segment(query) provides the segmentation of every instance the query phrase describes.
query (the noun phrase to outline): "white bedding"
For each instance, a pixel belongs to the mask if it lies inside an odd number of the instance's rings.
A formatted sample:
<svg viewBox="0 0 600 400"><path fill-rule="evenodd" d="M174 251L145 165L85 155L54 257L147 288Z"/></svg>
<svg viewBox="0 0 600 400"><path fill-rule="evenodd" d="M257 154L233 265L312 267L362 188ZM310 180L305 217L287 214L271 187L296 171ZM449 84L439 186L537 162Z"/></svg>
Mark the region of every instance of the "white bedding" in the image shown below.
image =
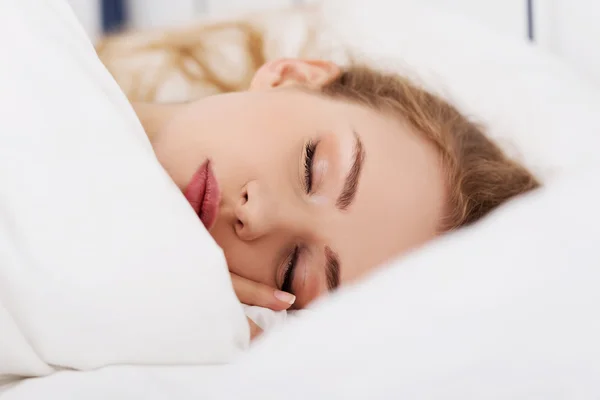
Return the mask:
<svg viewBox="0 0 600 400"><path fill-rule="evenodd" d="M600 235L600 191L596 182L600 167L596 154L600 144L600 95L561 64L521 44L511 42L465 20L424 8L415 2L376 0L365 10L360 0L331 0L324 17L337 25L333 37L362 49L371 57L418 68L420 76L427 77L465 110L476 115L490 126L493 136L506 146L513 146L546 181L548 188L508 205L478 225L437 242L418 253L391 263L366 283L343 290L315 307L312 313L273 333L232 365L207 367L111 366L84 373L67 371L21 383L4 392L2 400L17 400L49 397L59 399L255 399L396 398L419 399L595 399L600 397L600 293L600 256L597 251L597 239Z"/></svg>
<svg viewBox="0 0 600 400"><path fill-rule="evenodd" d="M65 369L88 370L116 364L160 365L218 364L230 361L249 345L248 324L233 290L223 253L198 220L190 206L157 161L139 121L120 89L98 60L92 46L66 3L61 0L0 1L0 47L4 53L0 68L0 381L17 377L43 376Z"/></svg>
<svg viewBox="0 0 600 400"><path fill-rule="evenodd" d="M321 306L319 310L275 333L235 364L217 367L150 368L146 367L114 367L86 373L65 372L23 384L9 392L3 400L32 399L49 392L58 399L148 399L300 399L522 399L597 399L600 394L600 343L600 324L599 257L595 256L600 224L589 225L589 214L579 213L562 206L570 202L573 192L581 194L578 205L591 211L600 200L600 192L587 184L600 170L553 184L552 188L524 199L503 210L476 228L442 241L379 274L359 288L347 290Z"/></svg>

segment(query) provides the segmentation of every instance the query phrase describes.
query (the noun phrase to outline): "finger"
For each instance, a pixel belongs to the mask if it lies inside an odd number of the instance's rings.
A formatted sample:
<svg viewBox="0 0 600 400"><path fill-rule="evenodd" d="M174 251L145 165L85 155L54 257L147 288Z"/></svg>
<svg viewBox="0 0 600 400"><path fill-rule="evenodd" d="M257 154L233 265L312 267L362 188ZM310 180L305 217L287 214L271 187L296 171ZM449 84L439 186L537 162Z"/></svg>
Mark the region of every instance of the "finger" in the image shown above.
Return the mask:
<svg viewBox="0 0 600 400"><path fill-rule="evenodd" d="M285 310L289 308L296 300L295 296L287 292L283 292L263 284L252 281L234 274L231 274L232 281L235 293L240 301L245 304L263 307L276 311Z"/></svg>
<svg viewBox="0 0 600 400"><path fill-rule="evenodd" d="M250 329L250 339L253 340L263 332L263 330L253 321L249 318L247 318L248 320L249 325Z"/></svg>

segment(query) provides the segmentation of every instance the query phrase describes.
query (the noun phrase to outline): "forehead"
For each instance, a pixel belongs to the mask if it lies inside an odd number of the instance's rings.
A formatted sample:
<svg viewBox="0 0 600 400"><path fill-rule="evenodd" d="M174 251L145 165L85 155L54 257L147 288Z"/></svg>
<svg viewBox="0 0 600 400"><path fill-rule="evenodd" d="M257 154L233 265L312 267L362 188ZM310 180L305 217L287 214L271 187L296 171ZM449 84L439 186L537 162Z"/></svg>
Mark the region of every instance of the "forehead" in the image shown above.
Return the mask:
<svg viewBox="0 0 600 400"><path fill-rule="evenodd" d="M343 261L342 281L357 279L370 268L392 257L405 253L435 238L445 208L446 196L445 174L437 149L425 136L411 127L400 118L361 107L349 106L347 116L362 140L366 154L359 188L354 204L332 229L331 235Z"/></svg>

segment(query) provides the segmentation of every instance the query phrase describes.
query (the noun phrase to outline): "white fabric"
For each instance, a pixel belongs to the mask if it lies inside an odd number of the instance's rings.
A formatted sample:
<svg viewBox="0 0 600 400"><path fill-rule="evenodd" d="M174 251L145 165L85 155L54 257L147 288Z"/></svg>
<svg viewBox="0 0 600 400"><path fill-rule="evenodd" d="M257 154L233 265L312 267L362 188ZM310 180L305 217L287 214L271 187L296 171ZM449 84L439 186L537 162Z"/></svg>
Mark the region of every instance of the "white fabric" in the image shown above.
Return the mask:
<svg viewBox="0 0 600 400"><path fill-rule="evenodd" d="M429 248L389 267L361 287L349 290L322 306L319 310L273 334L228 373L237 383L235 390L220 398L266 399L285 393L285 399L329 398L412 399L592 399L600 397L600 290L600 258L596 243L600 235L600 188L593 184L600 170L596 170L553 183L549 188L511 204L474 228L440 241Z"/></svg>
<svg viewBox="0 0 600 400"><path fill-rule="evenodd" d="M360 0L331 0L332 6L343 4L346 11L331 14L347 41L397 63L399 56L437 77L433 84L452 89L448 96L457 99L463 109L479 113L490 126L495 136L510 143L549 181L548 188L506 206L485 221L461 233L446 238L409 257L391 263L368 282L342 290L315 307L315 311L267 337L237 363L223 367L191 368L149 368L113 367L87 373L64 372L39 380L27 381L8 391L4 400L18 400L50 396L62 399L179 399L200 398L223 399L391 398L422 399L595 399L600 397L600 323L600 258L596 249L600 223L597 161L600 106L597 93L559 64L523 45L504 40L463 19L428 10L411 2L376 0L367 7Z"/></svg>
<svg viewBox="0 0 600 400"><path fill-rule="evenodd" d="M255 306L244 305L245 315L264 331L269 331L277 328L283 326L288 319L288 311L274 311L266 308Z"/></svg>
<svg viewBox="0 0 600 400"><path fill-rule="evenodd" d="M159 165L138 120L123 94L97 59L95 51L64 1L21 0L0 2L0 44L3 54L0 72L0 380L15 376L42 376L64 368L90 369L113 364L197 364L229 362L248 345L249 330L243 311L233 292L223 255L178 190Z"/></svg>
<svg viewBox="0 0 600 400"><path fill-rule="evenodd" d="M321 36L321 41L338 43L337 48L351 47L359 58L365 58L378 66L400 71L410 76L446 97L468 115L488 127L489 134L510 153L517 155L544 179L554 178L565 171L584 167L596 161L600 141L599 94L595 87L582 79L558 60L534 48L524 41L518 42L491 31L460 15L451 14L439 6L429 7L416 0L373 0L367 8L362 0L326 0L323 25L334 27L328 37Z"/></svg>
<svg viewBox="0 0 600 400"><path fill-rule="evenodd" d="M10 390L2 400L17 400L39 398L50 393L61 400L80 399L148 400L204 398L217 399L392 399L453 399L528 400L597 399L600 395L600 318L600 257L596 249L600 230L600 190L590 184L600 170L596 170L555 183L547 189L515 202L474 228L447 238L401 262L393 263L359 287L349 288L330 298L315 311L275 331L236 363L224 367L196 368L127 368L115 367L83 374L61 373L44 379L26 382Z"/></svg>
<svg viewBox="0 0 600 400"><path fill-rule="evenodd" d="M310 312L309 310L274 311L266 308L255 306L244 305L244 309L246 316L265 332L269 332L282 327L291 320L296 319Z"/></svg>

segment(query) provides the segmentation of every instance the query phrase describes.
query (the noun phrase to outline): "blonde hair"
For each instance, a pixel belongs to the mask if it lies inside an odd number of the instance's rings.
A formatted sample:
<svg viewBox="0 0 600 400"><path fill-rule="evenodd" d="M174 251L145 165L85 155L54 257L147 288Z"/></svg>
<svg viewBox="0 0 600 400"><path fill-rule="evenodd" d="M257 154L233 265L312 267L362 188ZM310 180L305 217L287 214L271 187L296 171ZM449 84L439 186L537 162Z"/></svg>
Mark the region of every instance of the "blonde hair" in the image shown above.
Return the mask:
<svg viewBox="0 0 600 400"><path fill-rule="evenodd" d="M185 96L197 98L208 95L241 90L248 87L254 73L265 61L262 34L254 25L243 22L224 22L216 24L203 25L163 34L149 33L135 33L118 35L104 38L97 44L96 49L100 58L119 83L131 101L142 101L146 102L161 101L161 91L169 90L169 86L186 85ZM231 47L233 43L235 47L233 55L222 47Z"/></svg>
<svg viewBox="0 0 600 400"><path fill-rule="evenodd" d="M412 83L408 78L395 74L378 71L366 66L352 65L343 69L340 75L322 88L322 94L336 99L354 102L388 114L408 123L435 145L448 172L448 211L441 228L442 232L452 230L475 222L503 203L514 197L539 187L540 183L524 166L508 157L499 147L486 136L482 128L465 117L453 106L439 97ZM124 89L132 101L155 101L160 87L167 84L169 75L177 74L191 85L203 85L205 92L199 95L245 90L257 69L270 58L265 53L265 31L258 26L248 22L229 22L198 27L190 30L158 34L147 40L136 41L129 37L108 38L98 46L98 54ZM216 38L212 35L231 31L237 33L236 46L245 56L245 71L235 79L225 78L217 71L225 67L216 62L228 62L218 55L219 48L208 44ZM124 74L116 68L121 60L162 50L164 56L162 64L155 68L157 73L148 81L144 90L133 84L135 71ZM120 47L122 38L127 43L133 43L127 52ZM144 73L143 62L136 73ZM305 53L310 53L310 49L305 46Z"/></svg>
<svg viewBox="0 0 600 400"><path fill-rule="evenodd" d="M327 58L330 49L318 42L318 22L315 16L318 8L310 5L248 15L244 19L200 22L188 26L152 31L132 31L104 37L96 44L96 50L101 60L112 74L131 101L148 102L183 101L208 95L247 89L257 69L269 60L285 56L299 58Z"/></svg>

